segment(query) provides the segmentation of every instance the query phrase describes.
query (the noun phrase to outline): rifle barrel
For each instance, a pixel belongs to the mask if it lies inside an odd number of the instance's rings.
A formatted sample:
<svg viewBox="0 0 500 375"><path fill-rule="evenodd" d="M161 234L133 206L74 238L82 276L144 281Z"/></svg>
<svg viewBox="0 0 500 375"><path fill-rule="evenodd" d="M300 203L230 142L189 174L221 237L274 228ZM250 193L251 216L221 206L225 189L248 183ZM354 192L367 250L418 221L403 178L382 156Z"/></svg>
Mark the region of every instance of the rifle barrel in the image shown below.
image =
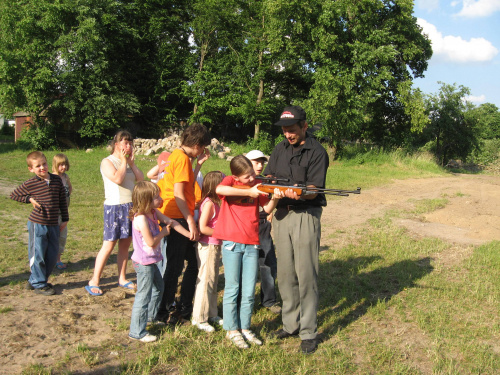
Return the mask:
<svg viewBox="0 0 500 375"><path fill-rule="evenodd" d="M361 190L360 186L355 190L348 190L334 189L314 188L307 188L305 189L309 192L314 192L328 194L360 194Z"/></svg>

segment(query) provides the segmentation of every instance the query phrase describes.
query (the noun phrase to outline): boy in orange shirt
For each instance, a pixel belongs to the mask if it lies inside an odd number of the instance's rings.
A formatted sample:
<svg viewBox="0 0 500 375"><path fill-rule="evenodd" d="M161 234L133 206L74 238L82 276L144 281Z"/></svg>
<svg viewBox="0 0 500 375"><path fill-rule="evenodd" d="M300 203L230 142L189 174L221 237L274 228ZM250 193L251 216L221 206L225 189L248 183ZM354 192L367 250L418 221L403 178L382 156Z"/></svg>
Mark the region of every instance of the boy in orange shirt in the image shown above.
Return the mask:
<svg viewBox="0 0 500 375"><path fill-rule="evenodd" d="M164 284L164 291L162 300L155 320L175 324L186 311L192 308L192 303L198 271L196 255L194 246L199 237L199 232L194 217L194 213L196 200L195 195L195 184L197 175L202 165L208 158L210 154L205 148L211 141L210 135L206 127L201 124L193 124L184 131L181 137L181 146L172 152L163 177L158 183L164 203L160 209L163 214L179 222L184 228L190 232L190 239L178 234L173 230L162 242L162 247L166 247L167 266L163 276ZM184 273L181 291L180 305L175 307L175 297L178 279L182 271L185 259L189 262ZM192 162L196 157L197 161L195 170L192 169Z"/></svg>

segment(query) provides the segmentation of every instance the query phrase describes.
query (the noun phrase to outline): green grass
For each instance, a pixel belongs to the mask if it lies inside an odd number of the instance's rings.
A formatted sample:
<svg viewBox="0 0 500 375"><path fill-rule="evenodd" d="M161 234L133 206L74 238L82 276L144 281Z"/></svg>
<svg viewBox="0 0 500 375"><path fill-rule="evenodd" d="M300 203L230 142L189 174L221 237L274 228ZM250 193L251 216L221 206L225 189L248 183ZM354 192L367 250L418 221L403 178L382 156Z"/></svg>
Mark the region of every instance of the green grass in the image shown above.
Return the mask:
<svg viewBox="0 0 500 375"><path fill-rule="evenodd" d="M190 374L355 374L496 374L500 365L499 345L500 333L500 242L496 241L470 250L471 255L461 262L445 263L446 255L455 251L454 245L432 238L415 239L404 230L392 224L391 217L387 216L360 227L351 244L338 249L327 249L320 254L318 329L324 341L314 355L304 356L298 352L298 339L287 339L283 343L269 338L269 332L281 327L281 319L262 309L256 312L252 320L253 326L265 342L264 346L241 352L227 343L222 329L208 335L189 325L181 327L175 332L154 328L161 336L160 342L133 348L122 344L113 349L124 359L112 372L123 374L175 373ZM92 271L95 255L101 244L103 187L98 165L107 152L103 149L96 149L91 153L74 150L65 151L71 164L70 175L74 188L70 209L69 238L63 261L77 263L80 269ZM355 160L344 160L329 166L327 187L348 189L359 186L364 189L389 183L394 179L447 176L426 157L404 158L396 153ZM25 233L25 221L32 207L9 200L4 194L0 199L0 287L23 282L28 275L25 244L19 240ZM31 176L25 165L26 152L1 147L0 184L18 184ZM110 351L110 344L99 346L80 344L69 351L72 361L76 361L83 372L102 370ZM54 365L47 367L35 364L25 367L23 374L64 373L69 361L64 350L52 353ZM430 212L447 203L444 198L416 203L418 212ZM228 162L211 157L201 171L219 170L229 174ZM126 332L127 318L118 319L97 316L118 332ZM145 172L155 164L155 158L139 156L136 164ZM16 314L6 306L0 313ZM56 151L49 151L45 153L50 161Z"/></svg>

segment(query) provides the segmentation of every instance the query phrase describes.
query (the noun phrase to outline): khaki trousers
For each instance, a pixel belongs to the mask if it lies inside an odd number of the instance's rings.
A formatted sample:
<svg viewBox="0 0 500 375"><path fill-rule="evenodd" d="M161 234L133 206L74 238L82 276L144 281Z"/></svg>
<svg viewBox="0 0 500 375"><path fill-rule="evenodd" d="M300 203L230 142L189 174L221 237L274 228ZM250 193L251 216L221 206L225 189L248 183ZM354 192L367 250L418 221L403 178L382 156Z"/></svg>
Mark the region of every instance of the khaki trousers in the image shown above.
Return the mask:
<svg viewBox="0 0 500 375"><path fill-rule="evenodd" d="M289 211L285 208L278 208L273 218L274 240L277 251L278 263L278 281L280 293L283 301L282 311L283 329L289 333L298 332L302 340L314 339L317 335L317 313L319 296L317 284L317 279L319 267L319 258L321 227L320 221L322 212L322 207L312 207L303 209Z"/></svg>
<svg viewBox="0 0 500 375"><path fill-rule="evenodd" d="M217 245L198 243L197 251L198 271L198 277L196 283L196 287L192 317L197 323L207 322L209 317L214 317L218 316L217 303L217 288L221 255L221 246Z"/></svg>

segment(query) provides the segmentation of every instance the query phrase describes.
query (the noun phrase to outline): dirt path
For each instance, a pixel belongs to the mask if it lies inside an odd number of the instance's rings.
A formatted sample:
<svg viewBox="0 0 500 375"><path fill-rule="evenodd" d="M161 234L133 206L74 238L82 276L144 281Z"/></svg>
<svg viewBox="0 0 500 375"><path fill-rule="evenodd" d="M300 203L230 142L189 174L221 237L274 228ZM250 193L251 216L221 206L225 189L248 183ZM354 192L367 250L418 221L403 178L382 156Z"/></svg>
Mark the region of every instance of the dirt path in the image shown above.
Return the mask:
<svg viewBox="0 0 500 375"><path fill-rule="evenodd" d="M18 285L0 287L0 307L10 306L15 313L8 312L1 315L0 334L4 342L0 347L0 374L18 374L30 363L57 366L57 361L67 356L65 368L76 373L87 373L90 367L82 366L82 362L90 365L94 357L86 355L85 344L90 348L101 345L109 345L106 355L99 357L99 364L92 369L93 374L103 373L125 360L126 350L117 350L116 346L134 349L141 346L127 340L124 324L128 322L134 295L116 286L115 268L110 266L105 269L102 284L107 291L103 297L93 299L82 289L91 275L89 270L62 273L56 272L52 280L58 295L51 297L37 296ZM342 246L353 240L353 234L370 219L380 217L389 211L412 211L420 200L445 198L449 201L444 208L422 215L417 219L394 219L397 224L405 227L416 237L437 237L453 243L469 245L477 245L493 240L500 240L500 176L457 175L452 177L446 177L397 181L389 185L364 191L359 196L355 195L330 201L323 214L322 223L322 244L325 248ZM0 180L0 195L9 194L13 187Z"/></svg>

